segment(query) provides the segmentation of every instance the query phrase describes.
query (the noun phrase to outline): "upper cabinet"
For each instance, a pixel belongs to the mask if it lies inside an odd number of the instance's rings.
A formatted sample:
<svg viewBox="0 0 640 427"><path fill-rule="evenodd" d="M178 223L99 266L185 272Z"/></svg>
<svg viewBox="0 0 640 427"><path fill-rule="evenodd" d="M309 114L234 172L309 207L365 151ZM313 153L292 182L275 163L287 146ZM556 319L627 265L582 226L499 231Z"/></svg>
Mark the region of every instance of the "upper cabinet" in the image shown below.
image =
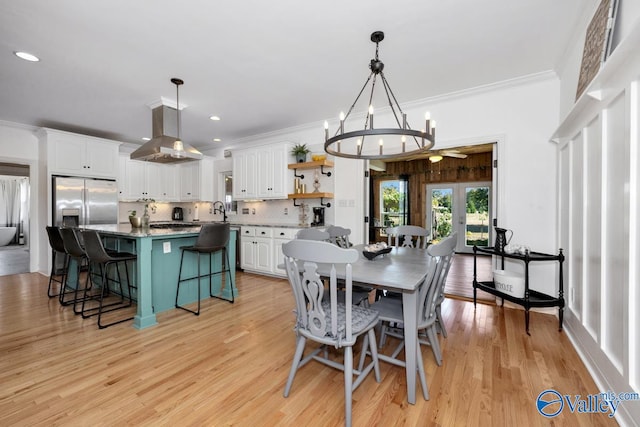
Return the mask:
<svg viewBox="0 0 640 427"><path fill-rule="evenodd" d="M107 178L117 179L119 169L118 164L118 153L120 142L111 141L99 138L59 131L45 128L41 130L40 135L41 143L46 145L48 170L52 174Z"/></svg>
<svg viewBox="0 0 640 427"><path fill-rule="evenodd" d="M202 160L182 163L179 165L180 185L180 201L197 201L210 202L214 201L214 165L213 158L205 156Z"/></svg>
<svg viewBox="0 0 640 427"><path fill-rule="evenodd" d="M179 181L178 166L171 164L167 165L130 159L128 154L122 154L119 160L119 175L118 179L119 199L123 201L131 201L141 199L152 199L163 202L170 202L179 201L178 188Z"/></svg>
<svg viewBox="0 0 640 427"><path fill-rule="evenodd" d="M286 199L293 186L293 182L288 173L287 164L290 159L290 144L278 144L270 146L256 147L244 150L233 151L233 166L234 186L233 191L234 199L242 200L253 199Z"/></svg>
<svg viewBox="0 0 640 427"><path fill-rule="evenodd" d="M257 176L256 172L257 162L257 152L254 150L239 150L233 152L233 199L238 200L257 199L257 191L256 186Z"/></svg>

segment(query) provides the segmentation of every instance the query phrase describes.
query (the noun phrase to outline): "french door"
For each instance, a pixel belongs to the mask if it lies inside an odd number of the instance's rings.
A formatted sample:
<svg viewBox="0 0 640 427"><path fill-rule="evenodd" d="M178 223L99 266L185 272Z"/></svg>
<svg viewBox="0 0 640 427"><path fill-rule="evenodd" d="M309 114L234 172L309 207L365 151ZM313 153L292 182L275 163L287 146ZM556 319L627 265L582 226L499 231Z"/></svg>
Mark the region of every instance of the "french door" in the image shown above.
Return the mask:
<svg viewBox="0 0 640 427"><path fill-rule="evenodd" d="M431 233L431 239L436 242L453 233L458 232L458 240L455 252L471 253L474 245L483 246L488 246L491 239L491 230L490 223L492 216L491 208L492 204L491 195L492 191L491 182L473 182L471 183L455 183L431 184L426 187L427 214L426 223Z"/></svg>

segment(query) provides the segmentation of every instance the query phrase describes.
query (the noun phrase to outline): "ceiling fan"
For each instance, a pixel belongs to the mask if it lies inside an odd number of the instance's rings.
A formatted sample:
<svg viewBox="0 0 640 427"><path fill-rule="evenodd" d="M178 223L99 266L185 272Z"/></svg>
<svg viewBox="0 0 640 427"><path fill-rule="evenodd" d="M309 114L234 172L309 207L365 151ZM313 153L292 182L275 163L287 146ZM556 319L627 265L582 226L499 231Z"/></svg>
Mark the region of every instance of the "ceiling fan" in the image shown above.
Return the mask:
<svg viewBox="0 0 640 427"><path fill-rule="evenodd" d="M445 157L450 157L463 159L467 157L467 154L462 153L457 150L453 149L445 149L441 150L430 151L428 158L431 163L435 163L441 161Z"/></svg>

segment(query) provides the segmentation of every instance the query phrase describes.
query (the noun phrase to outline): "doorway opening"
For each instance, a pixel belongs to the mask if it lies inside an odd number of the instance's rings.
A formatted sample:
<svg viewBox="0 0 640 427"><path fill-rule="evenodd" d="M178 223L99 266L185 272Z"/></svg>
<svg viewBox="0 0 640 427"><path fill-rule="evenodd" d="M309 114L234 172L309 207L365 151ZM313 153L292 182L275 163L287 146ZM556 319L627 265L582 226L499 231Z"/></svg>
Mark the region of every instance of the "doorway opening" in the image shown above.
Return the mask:
<svg viewBox="0 0 640 427"><path fill-rule="evenodd" d="M0 163L0 206L3 206L0 210L0 276L5 275L30 272L29 232L30 204L30 197L29 166L9 163Z"/></svg>

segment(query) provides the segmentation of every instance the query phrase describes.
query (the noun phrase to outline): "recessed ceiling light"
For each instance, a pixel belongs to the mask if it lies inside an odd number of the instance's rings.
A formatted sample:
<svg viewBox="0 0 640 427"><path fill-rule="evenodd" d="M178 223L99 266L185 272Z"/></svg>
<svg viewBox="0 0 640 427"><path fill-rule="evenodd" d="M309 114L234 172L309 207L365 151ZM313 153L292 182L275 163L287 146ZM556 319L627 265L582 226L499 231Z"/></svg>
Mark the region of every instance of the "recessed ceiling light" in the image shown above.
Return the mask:
<svg viewBox="0 0 640 427"><path fill-rule="evenodd" d="M20 51L17 51L13 53L18 57L24 60L32 62L36 62L40 61L40 59L34 55L29 53Z"/></svg>
<svg viewBox="0 0 640 427"><path fill-rule="evenodd" d="M148 141L152 138L146 137L142 137L144 138L140 138L145 141Z"/></svg>
<svg viewBox="0 0 640 427"><path fill-rule="evenodd" d="M219 116L213 115L209 117L211 118L210 119L214 121L219 121L221 120Z"/></svg>
<svg viewBox="0 0 640 427"><path fill-rule="evenodd" d="M214 138L213 141L216 142L221 142L221 138Z"/></svg>

